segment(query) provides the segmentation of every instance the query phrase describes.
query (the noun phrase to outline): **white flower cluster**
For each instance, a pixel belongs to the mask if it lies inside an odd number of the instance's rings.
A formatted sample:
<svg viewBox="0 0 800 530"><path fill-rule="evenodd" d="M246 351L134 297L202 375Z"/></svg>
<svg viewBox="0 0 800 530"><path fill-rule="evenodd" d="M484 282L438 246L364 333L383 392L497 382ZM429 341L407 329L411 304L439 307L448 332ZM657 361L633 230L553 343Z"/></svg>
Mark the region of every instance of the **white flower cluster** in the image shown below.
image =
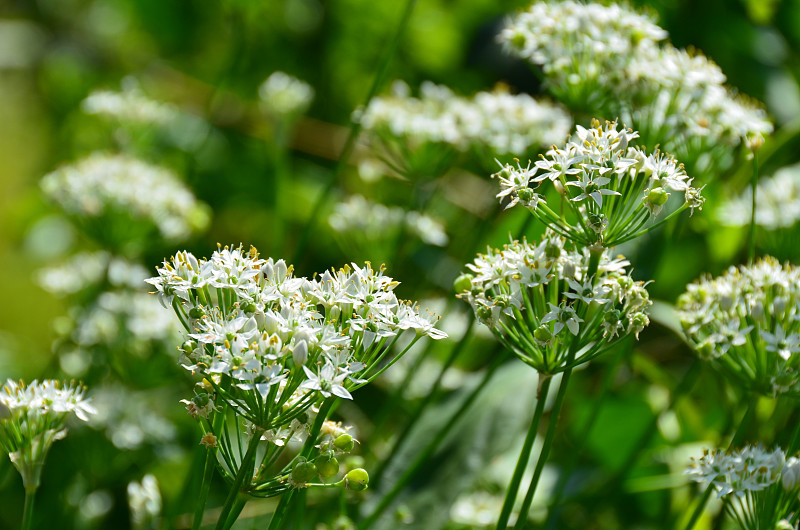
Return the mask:
<svg viewBox="0 0 800 530"><path fill-rule="evenodd" d="M144 95L139 88L134 87L119 92L100 90L92 92L82 103L82 108L87 114L104 116L128 123L152 125L166 125L175 121L179 116L179 112L174 105L153 100Z"/></svg>
<svg viewBox="0 0 800 530"><path fill-rule="evenodd" d="M34 489L38 488L45 457L52 444L66 435L64 425L69 415L73 414L81 420L85 421L96 412L84 395L85 390L81 385L75 384L64 385L55 380L34 381L29 385L9 379L0 390L0 443L21 475L26 489Z"/></svg>
<svg viewBox="0 0 800 530"><path fill-rule="evenodd" d="M731 452L724 452L717 450L704 450L701 458L693 460L685 473L694 481L707 485L712 484L720 497L732 493L742 495L747 492L760 491L779 482L784 470L788 470L787 476L791 473L797 473L796 459L791 464L792 471L788 466L784 452L779 448L769 452L757 446L748 446L740 450Z"/></svg>
<svg viewBox="0 0 800 530"><path fill-rule="evenodd" d="M470 303L478 319L490 328L499 339L525 362L543 374L551 374L588 361L607 350L612 344L630 334L637 335L650 323L645 310L651 303L644 283L634 281L624 268L630 264L623 257L611 258L606 251L599 257L596 272L590 271L592 256L588 250L582 252L565 249L563 238L548 232L539 244L514 241L500 249L490 249L467 266L470 272L458 278L455 285L459 297Z"/></svg>
<svg viewBox="0 0 800 530"><path fill-rule="evenodd" d="M381 259L388 259L399 235L405 232L418 238L428 245L445 246L448 241L448 237L441 223L427 215L414 211L407 211L400 207L390 207L370 201L359 195L355 195L343 202L337 203L328 219L328 223L340 239L343 247L359 256L379 257Z"/></svg>
<svg viewBox="0 0 800 530"><path fill-rule="evenodd" d="M169 170L123 155L94 154L76 163L62 167L44 177L40 185L47 196L62 207L68 213L89 218L113 219L117 216L128 216L128 221L120 219L120 223L130 223L130 218L146 221L153 224L164 238L171 240L180 240L206 225L209 219L205 206L197 200L188 188Z"/></svg>
<svg viewBox="0 0 800 530"><path fill-rule="evenodd" d="M569 116L560 108L551 104L537 101L526 94L513 95L502 89L477 94L471 98L457 96L447 87L426 82L421 85L419 98L411 97L408 85L396 80L391 96L375 97L366 109L357 110L354 117L370 135L370 141L377 143L391 168L405 176L434 176L447 169L449 163L457 153L473 148L484 154L499 156L511 153L520 155L564 137L572 123Z"/></svg>
<svg viewBox="0 0 800 530"><path fill-rule="evenodd" d="M795 368L800 355L800 269L788 263L782 266L775 258L766 257L749 266L733 267L717 278L706 276L687 286L687 292L681 295L678 301L679 316L685 335L700 357L712 362L726 374L747 388L765 395L800 394L800 375Z"/></svg>
<svg viewBox="0 0 800 530"><path fill-rule="evenodd" d="M756 446L747 446L740 450L724 452L717 450L704 450L702 458L692 460L685 473L694 481L700 483L705 487L713 486L719 497L733 494L725 504L725 510L730 518L737 522L741 530L756 530L764 528L794 528L790 523L786 527L783 522L794 519L800 506L800 461L795 457L788 457L780 447L771 452Z"/></svg>
<svg viewBox="0 0 800 530"><path fill-rule="evenodd" d="M304 114L308 109L314 97L314 90L310 85L283 72L276 71L267 78L259 87L259 95L263 108L271 115L279 117L292 117Z"/></svg>
<svg viewBox="0 0 800 530"><path fill-rule="evenodd" d="M589 114L621 117L640 131L647 145L660 144L667 150L695 162L719 143L735 147L746 137L772 132L772 127L764 111L725 87L725 77L717 65L699 53L679 50L667 43L660 45L668 34L648 17L615 4L584 3L569 0L560 2L538 2L512 20L499 36L509 50L543 68L550 92L570 107ZM698 167L709 167L716 163L712 156L707 154Z"/></svg>
<svg viewBox="0 0 800 530"><path fill-rule="evenodd" d="M139 264L103 251L77 253L69 258L63 263L43 268L37 272L37 279L40 286L49 292L61 296L71 295L79 292L91 286L107 280L113 287L139 289L148 275L146 268Z"/></svg>
<svg viewBox="0 0 800 530"><path fill-rule="evenodd" d="M285 403L289 396L308 407L321 396L351 398L349 390L360 386L386 368L380 362L397 357L389 351L403 331L412 330L419 337L443 338L446 334L434 328L437 317L424 315L412 304L398 300L392 290L399 284L370 266L347 266L337 271L327 271L315 279L297 278L283 260L261 259L253 248L248 252L227 248L216 251L209 260L199 260L187 252L180 252L158 269L159 276L146 280L156 287L163 303L174 308L189 333L190 339L184 348L190 370L218 380L224 375L241 391L259 393L258 401L270 398L277 404ZM268 418L263 425L253 410L251 422L264 428L272 428L275 418ZM265 406L271 411L276 408L268 402Z"/></svg>
<svg viewBox="0 0 800 530"><path fill-rule="evenodd" d="M670 155L658 151L649 154L643 149L630 143L638 137L638 132L623 128L619 129L616 122L606 122L604 127L595 119L589 129L578 125L574 137L570 137L563 148L554 147L540 160L523 168L518 162L516 167L507 164L494 176L498 178L501 190L496 197L509 201L507 208L519 204L527 208L538 218L556 232L582 245L600 245L611 247L634 238L654 227L646 224L660 214L670 195L667 189L683 193L685 203L669 216L687 208L701 208L704 200L680 164ZM546 198L547 188L540 188L547 181L560 195L571 216L566 218L549 207Z"/></svg>
<svg viewBox="0 0 800 530"><path fill-rule="evenodd" d="M130 509L131 517L131 527L135 530L142 530L158 527L162 508L162 500L156 478L151 474L147 474L142 478L141 483L135 482L130 482L127 487L128 504Z"/></svg>
<svg viewBox="0 0 800 530"><path fill-rule="evenodd" d="M198 259L188 252L180 252L157 269L159 276L146 280L156 287L161 302L173 308L189 335L181 348L185 356L184 367L202 377L201 392L183 402L192 416L204 422L207 430L201 444L220 448L222 472L230 477L238 473L243 452L239 426L244 419L251 448L264 441L260 459L267 463L247 485L249 493L259 496L278 495L290 487L306 487L313 478L332 476L339 470L330 444L347 453L354 445L351 435L341 434L330 443L316 445L321 453L310 462L305 454L295 459L289 468L274 474L269 470L292 438L308 430L309 418L323 413L313 405L332 397L352 399L351 391L363 386L384 372L423 335L438 340L447 335L434 327L438 317L421 315L417 306L398 300L393 290L399 284L368 264L327 271L312 279L296 277L283 260L261 259L256 250L222 247L208 259ZM214 418L223 406L233 412L234 426L220 428ZM411 341L398 352L393 349L404 332L412 333ZM238 444L240 452L231 452L231 444ZM330 429L322 433L323 442L330 433Z"/></svg>
<svg viewBox="0 0 800 530"><path fill-rule="evenodd" d="M759 179L756 194L756 224L770 231L793 226L800 220L800 163L779 169L772 177ZM749 224L752 213L752 190L749 186L737 197L723 204L718 211L718 216L723 224L729 226L745 226Z"/></svg>

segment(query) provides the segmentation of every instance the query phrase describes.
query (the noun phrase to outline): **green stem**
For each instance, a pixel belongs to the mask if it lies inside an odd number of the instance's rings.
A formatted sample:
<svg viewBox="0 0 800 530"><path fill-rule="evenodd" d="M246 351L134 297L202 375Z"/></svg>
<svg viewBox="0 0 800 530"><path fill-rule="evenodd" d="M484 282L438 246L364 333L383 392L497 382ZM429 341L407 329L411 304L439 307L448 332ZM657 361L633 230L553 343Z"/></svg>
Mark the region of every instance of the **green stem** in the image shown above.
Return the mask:
<svg viewBox="0 0 800 530"><path fill-rule="evenodd" d="M346 166L355 146L356 141L361 129L361 123L354 120L350 127L350 132L331 176L313 206L310 216L299 237L292 263L297 264L306 253L306 247L310 236L314 229L317 219L335 184L339 181L339 177ZM372 84L363 104L363 108L367 108L370 102L376 94L385 80L390 62L398 47L403 33L409 21L417 0L407 0L403 13L393 36L385 51Z"/></svg>
<svg viewBox="0 0 800 530"><path fill-rule="evenodd" d="M30 530L32 527L32 521L34 513L34 503L36 491L36 488L25 488L25 496L22 525L22 530Z"/></svg>
<svg viewBox="0 0 800 530"><path fill-rule="evenodd" d="M208 496L210 489L213 472L215 464L216 450L209 447L206 452L204 467L200 491L195 508L192 530L199 530L202 524L203 517Z"/></svg>
<svg viewBox="0 0 800 530"><path fill-rule="evenodd" d="M216 526L216 530L223 530L230 528L228 519L244 483L246 477L249 477L248 484L252 480L253 466L256 456L258 446L261 436L261 432L255 432L250 439L247 450L242 460L229 493L227 497ZM233 521L229 522L232 526Z"/></svg>
<svg viewBox="0 0 800 530"><path fill-rule="evenodd" d="M337 398L332 397L325 400L321 406L313 424L310 432L298 457L308 458L316 443L316 441L323 424ZM283 519L289 507L294 499L294 494L296 490L291 490L282 495L278 505L271 518L268 530L277 530L282 528Z"/></svg>
<svg viewBox="0 0 800 530"><path fill-rule="evenodd" d="M758 159L757 150L753 150L753 172L751 180L752 201L751 206L751 217L749 231L749 252L748 256L750 262L753 262L755 258L756 221L757 199L758 163Z"/></svg>
<svg viewBox="0 0 800 530"><path fill-rule="evenodd" d="M572 369L570 368L564 372L561 380L556 398L548 423L548 428L542 449L537 461L536 467L521 508L519 516L514 528L523 530L527 521L530 508L544 466L548 459L551 447L554 439L560 413L565 397L568 384L571 377Z"/></svg>
<svg viewBox="0 0 800 530"><path fill-rule="evenodd" d="M480 383L465 400L462 404L451 416L446 424L440 429L414 461L407 467L405 472L400 476L393 487L381 500L373 512L358 525L358 530L366 530L371 527L428 460L433 454L444 439L451 431L457 422L465 417L465 413L491 379L507 356L503 355L497 359L488 369Z"/></svg>
<svg viewBox="0 0 800 530"><path fill-rule="evenodd" d="M440 390L444 375L462 351L468 342L475 325L474 315L470 312L470 323L461 340L455 344L444 364L440 368L439 373L430 391L424 399L422 399L414 411L411 417L394 443L392 448L387 456L382 459L371 481L377 486L387 466L393 459L396 455L411 431L426 409L430 404L436 402Z"/></svg>
<svg viewBox="0 0 800 530"><path fill-rule="evenodd" d="M282 495L278 504L272 516L268 530L278 530L282 521L284 515L293 495L294 490L290 490Z"/></svg>
<svg viewBox="0 0 800 530"><path fill-rule="evenodd" d="M603 407L609 395L609 387L616 374L622 359L629 350L621 347L618 354L614 358L610 366L605 372L599 395L595 400L587 420L576 438L576 446L571 452L571 459L561 472L553 493L552 500L549 504L548 515L544 525L545 530L555 528L559 512L559 506L568 480L578 463L579 455L581 455Z"/></svg>
<svg viewBox="0 0 800 530"><path fill-rule="evenodd" d="M752 399L749 399L746 411L734 434L728 447L728 451L740 445L754 413L756 408L757 397L753 396L748 396ZM694 510L691 517L684 530L692 530L699 519L709 499L714 485L709 484Z"/></svg>
<svg viewBox="0 0 800 530"><path fill-rule="evenodd" d="M544 376L540 374L539 376L544 378L537 394L535 410L513 474L507 490L502 509L496 525L496 529L503 530L507 528L509 520L530 455L537 433L552 380L552 376L548 375Z"/></svg>

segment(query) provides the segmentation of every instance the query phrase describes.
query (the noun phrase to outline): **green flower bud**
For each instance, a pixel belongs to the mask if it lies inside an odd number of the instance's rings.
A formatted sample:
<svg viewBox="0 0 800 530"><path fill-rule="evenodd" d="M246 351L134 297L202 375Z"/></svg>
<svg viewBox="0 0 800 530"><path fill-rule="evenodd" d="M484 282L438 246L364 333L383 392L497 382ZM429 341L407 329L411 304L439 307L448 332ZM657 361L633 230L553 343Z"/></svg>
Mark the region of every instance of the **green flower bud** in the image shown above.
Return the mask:
<svg viewBox="0 0 800 530"><path fill-rule="evenodd" d="M193 399L192 397L192 402L199 407L204 407L208 404L210 399L209 394L203 393L195 395Z"/></svg>
<svg viewBox="0 0 800 530"><path fill-rule="evenodd" d="M473 287L472 281L474 278L473 274L466 273L457 277L454 283L454 289L456 293L460 293L467 292L471 291Z"/></svg>
<svg viewBox="0 0 800 530"><path fill-rule="evenodd" d="M553 340L553 336L548 325L543 325L534 330L533 335L536 340L542 343L548 343Z"/></svg>
<svg viewBox="0 0 800 530"><path fill-rule="evenodd" d="M663 206L667 201L670 194L661 187L656 187L649 191L646 196L646 200L650 205L657 206Z"/></svg>
<svg viewBox="0 0 800 530"><path fill-rule="evenodd" d="M316 465L312 462L309 462L304 459L301 459L294 465L291 476L293 481L299 484L306 483L316 477L318 473Z"/></svg>
<svg viewBox="0 0 800 530"><path fill-rule="evenodd" d="M334 476L339 473L340 466L339 462L331 452L321 454L316 460L315 463L320 476L323 478L328 478Z"/></svg>
<svg viewBox="0 0 800 530"><path fill-rule="evenodd" d="M530 188L522 188L517 191L517 195L520 200L524 203L530 202L533 198L535 194Z"/></svg>
<svg viewBox="0 0 800 530"><path fill-rule="evenodd" d="M189 310L189 316L193 319L198 319L205 315L206 313L203 307L201 306L195 306Z"/></svg>
<svg viewBox="0 0 800 530"><path fill-rule="evenodd" d="M366 470L362 468L357 468L348 472L344 479L346 488L352 491L360 492L368 488L369 476Z"/></svg>
<svg viewBox="0 0 800 530"><path fill-rule="evenodd" d="M349 452L353 450L354 446L354 441L351 435L345 433L340 435L335 439L333 443L336 448L344 452Z"/></svg>

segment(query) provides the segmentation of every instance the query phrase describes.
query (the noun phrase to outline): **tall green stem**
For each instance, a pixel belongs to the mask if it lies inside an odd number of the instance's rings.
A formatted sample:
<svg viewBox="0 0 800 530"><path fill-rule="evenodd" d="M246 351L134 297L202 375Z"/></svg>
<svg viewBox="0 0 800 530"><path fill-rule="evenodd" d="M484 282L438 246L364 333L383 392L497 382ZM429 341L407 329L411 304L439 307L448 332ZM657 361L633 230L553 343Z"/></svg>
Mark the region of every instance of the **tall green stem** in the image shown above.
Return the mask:
<svg viewBox="0 0 800 530"><path fill-rule="evenodd" d="M508 524L522 479L527 466L530 455L538 430L549 390L552 380L552 376L542 376L540 373L539 377L545 377L537 394L535 410L513 474L505 495L504 503L496 525L496 530L505 530Z"/></svg>
<svg viewBox="0 0 800 530"><path fill-rule="evenodd" d="M753 172L751 180L752 201L751 206L751 218L749 230L749 252L748 256L751 263L755 258L755 240L756 228L757 192L758 170L758 161L757 150L753 150Z"/></svg>
<svg viewBox="0 0 800 530"><path fill-rule="evenodd" d="M414 461L407 467L405 472L400 476L391 490L383 496L377 507L358 526L358 530L366 530L371 527L428 460L433 454L444 439L448 435L459 420L464 418L465 413L491 379L507 356L499 356L489 368L479 384L464 401L460 407L453 413L446 424L440 429Z"/></svg>
<svg viewBox="0 0 800 530"><path fill-rule="evenodd" d="M622 359L629 350L625 348L619 348L619 352L614 358L612 364L605 372L599 394L595 399L587 420L581 429L579 435L575 438L576 446L571 453L571 458L567 465L563 468L553 492L544 529L550 529L555 528L559 512L559 507L568 479L577 465L579 456L583 451L584 446L592 432L597 419L609 395L609 387L616 374Z"/></svg>
<svg viewBox="0 0 800 530"><path fill-rule="evenodd" d="M250 439L247 450L241 462L238 473L237 473L217 523L216 530L224 530L230 527L234 522L232 520L228 526L228 517L232 510L246 478L248 478L248 483L252 480L253 470L253 466L261 436L261 432L255 432Z"/></svg>
<svg viewBox="0 0 800 530"><path fill-rule="evenodd" d="M310 216L299 237L292 263L297 264L306 253L306 246L316 223L318 217L334 185L339 181L339 177L347 164L354 148L356 140L361 129L360 121L353 121L350 128L350 132L331 176L314 204ZM409 21L417 0L407 0L404 10L395 32L385 51L375 77L363 104L363 108L367 107L382 85L385 80L390 62L398 47L403 33Z"/></svg>
<svg viewBox="0 0 800 530"><path fill-rule="evenodd" d="M34 503L36 491L36 488L25 488L25 496L22 525L22 530L30 530L32 527L32 521L34 513Z"/></svg>
<svg viewBox="0 0 800 530"><path fill-rule="evenodd" d="M542 449L538 459L536 467L521 508L519 516L514 528L523 530L527 521L530 508L540 478L545 464L547 462L554 438L561 409L562 408L568 384L571 377L572 368L566 370L563 374L555 401L548 424L548 428Z"/></svg>
<svg viewBox="0 0 800 530"><path fill-rule="evenodd" d="M195 508L192 530L199 530L202 524L203 517L208 496L210 489L213 472L215 464L216 453L216 449L208 448L206 452L204 467L200 491Z"/></svg>

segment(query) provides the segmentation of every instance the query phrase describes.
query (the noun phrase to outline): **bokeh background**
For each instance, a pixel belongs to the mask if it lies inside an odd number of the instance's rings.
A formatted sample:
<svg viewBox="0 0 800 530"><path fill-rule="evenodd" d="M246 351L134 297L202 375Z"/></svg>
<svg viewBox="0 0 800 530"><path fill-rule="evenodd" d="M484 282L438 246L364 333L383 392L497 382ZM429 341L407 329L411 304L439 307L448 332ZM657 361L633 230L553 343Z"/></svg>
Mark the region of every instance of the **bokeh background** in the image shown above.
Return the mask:
<svg viewBox="0 0 800 530"><path fill-rule="evenodd" d="M294 260L297 275L308 275L355 260L385 260L385 249L346 247L325 220L339 199L356 193L390 205L406 206L414 184L397 179L363 180L356 169L360 149L333 184L335 163L347 137L353 111L364 101L405 5L401 2L354 0L224 0L201 2L150 0L6 0L0 7L0 374L4 378L77 378L86 380L101 414L89 428L77 428L50 453L38 502L37 521L65 528L128 528L127 484L151 472L158 479L164 506L163 527L186 525L198 434L177 400L191 392L191 379L178 365L168 311L149 315L166 329L148 336L129 326L137 302L129 297L96 306L99 293L147 291L106 277L61 297L42 287L42 271L80 252L117 252L70 218L42 193L39 183L45 174L94 152L126 149L175 172L207 207L209 222L179 243L154 237L127 257L149 270L182 247L207 257L218 243L254 245L265 255ZM665 528L684 513L695 490L679 475L690 455L729 432L740 411L739 395L713 372L704 370L676 404L670 403L693 360L675 330L669 307L692 279L745 261L746 229L720 226L715 215L719 202L745 188L752 169L743 156L727 175L691 175L708 186L705 209L690 219L684 218L625 251L640 278L653 278L654 322L638 342L576 374L549 469L551 487L563 466L575 465L558 528ZM477 250L504 242L527 220L525 211L499 212L494 205L495 184L476 165L447 172L424 208L444 224L450 242L444 246L409 243L390 255L387 272L402 283L399 293L438 310L452 339L437 345L422 363L415 351L378 388L367 390L339 412L359 431L368 470L376 467L469 323L467 310L452 301L452 281ZM654 12L675 46L700 50L720 65L732 87L763 102L777 129L765 145L761 175L800 161L800 4L798 0L666 0L631 4ZM536 379L517 363L508 363L443 445L441 450L381 520L382 528L482 528L479 509L501 493L530 414ZM466 95L501 84L539 97L540 86L529 66L504 54L495 38L506 17L528 4L520 1L470 0L419 0L389 66L387 78L404 80L413 88L428 79ZM371 505L472 385L498 350L490 336L478 332L467 344L406 447L367 496L348 499L351 518ZM85 112L81 102L98 89L133 90L169 105L183 117L165 130L128 131L123 139L117 125ZM258 85L278 69L305 81L316 91L310 109L284 130L271 121L259 100ZM19 525L23 497L18 475L6 459L0 459L0 528ZM747 438L781 441L781 428L799 419L791 405L764 399L757 408L762 427ZM758 250L797 262L799 232L791 226L774 238L759 231ZM336 499L311 496L307 528L332 524L339 513ZM113 321L103 337L81 342L75 332L97 310ZM264 527L271 502L250 504L237 528ZM623 465L627 470L610 491L592 488L598 477L615 477ZM321 193L325 200L308 238L302 235ZM650 426L655 430L635 459L629 456ZM586 442L576 443L591 417L596 421ZM591 407L603 391L608 395L600 412ZM220 505L223 488L212 493L211 507ZM275 174L286 176L276 194ZM542 230L532 224L527 233L533 238Z"/></svg>

